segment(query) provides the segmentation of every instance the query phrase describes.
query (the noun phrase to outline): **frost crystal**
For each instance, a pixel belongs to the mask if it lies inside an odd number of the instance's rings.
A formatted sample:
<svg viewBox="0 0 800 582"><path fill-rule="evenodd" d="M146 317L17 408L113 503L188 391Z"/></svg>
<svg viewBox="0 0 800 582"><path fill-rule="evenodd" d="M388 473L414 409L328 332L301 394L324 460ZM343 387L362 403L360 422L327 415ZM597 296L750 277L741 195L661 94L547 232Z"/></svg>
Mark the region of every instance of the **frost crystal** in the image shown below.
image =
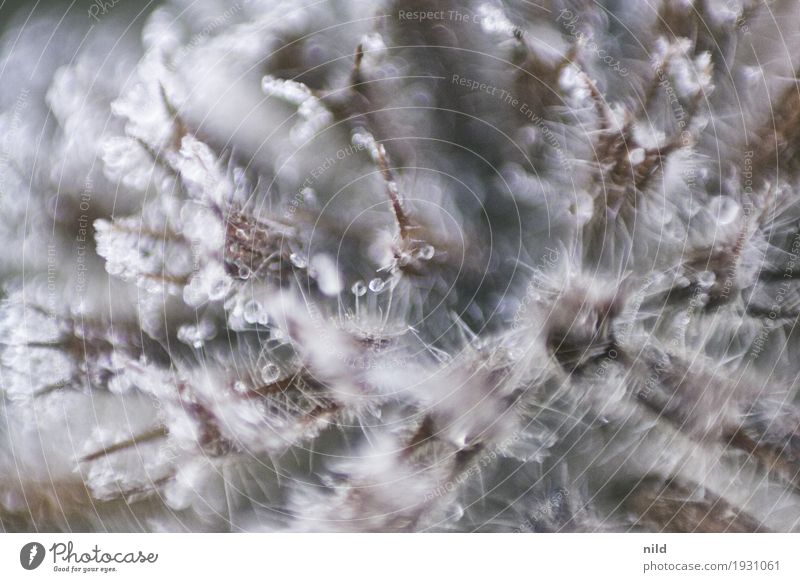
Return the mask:
<svg viewBox="0 0 800 582"><path fill-rule="evenodd" d="M800 316L800 148L800 99L792 56L800 49L797 3L660 1L653 10L609 1L554 3L466 0L416 20L424 3L351 1L304 6L287 0L213 1L162 0L135 20L121 3L98 20L53 17L34 6L29 20L9 21L2 46L0 110L0 530L11 531L799 531L800 467L797 323Z"/></svg>

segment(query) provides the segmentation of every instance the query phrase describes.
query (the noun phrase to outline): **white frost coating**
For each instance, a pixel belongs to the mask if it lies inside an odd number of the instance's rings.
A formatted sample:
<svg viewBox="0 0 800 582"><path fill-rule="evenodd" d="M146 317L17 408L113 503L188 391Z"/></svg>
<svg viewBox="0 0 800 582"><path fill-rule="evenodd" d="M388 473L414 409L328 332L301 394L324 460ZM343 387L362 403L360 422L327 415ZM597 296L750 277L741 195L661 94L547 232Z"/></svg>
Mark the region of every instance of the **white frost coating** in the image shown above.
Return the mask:
<svg viewBox="0 0 800 582"><path fill-rule="evenodd" d="M232 194L232 186L220 167L218 159L208 145L191 136L185 136L182 141L179 156L176 162L176 169L180 174L185 188L190 196L198 200L204 200L214 204L218 207L224 207Z"/></svg>
<svg viewBox="0 0 800 582"><path fill-rule="evenodd" d="M296 107L300 120L293 125L291 134L294 141L297 145L302 145L332 123L333 115L311 91L308 87L301 83L288 80L278 79L268 75L262 79L262 89L267 96L283 100Z"/></svg>
<svg viewBox="0 0 800 582"><path fill-rule="evenodd" d="M1 46L0 128L0 523L31 530L504 531L616 531L797 529L796 451L798 361L792 349L800 305L796 146L800 132L794 66L786 56L800 52L799 13L786 3L770 3L774 18L739 1L708 7L705 24L686 0L665 0L656 13L608 4L571 3L567 12L486 0L467 0L435 22L380 17L387 7L363 0L306 6L290 1L162 0L138 30L120 5L86 32L78 20L31 19L23 29L12 22ZM757 40L759 68L746 49ZM698 511L677 511L688 499ZM391 10L415 8L401 0Z"/></svg>

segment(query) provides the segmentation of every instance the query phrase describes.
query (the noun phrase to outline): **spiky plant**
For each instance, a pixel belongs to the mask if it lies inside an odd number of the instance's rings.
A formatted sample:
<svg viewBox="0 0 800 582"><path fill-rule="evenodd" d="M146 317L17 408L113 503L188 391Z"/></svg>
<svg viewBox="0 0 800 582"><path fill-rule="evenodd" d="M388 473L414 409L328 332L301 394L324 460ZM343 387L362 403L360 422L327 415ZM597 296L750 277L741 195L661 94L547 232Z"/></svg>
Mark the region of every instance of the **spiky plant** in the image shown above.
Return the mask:
<svg viewBox="0 0 800 582"><path fill-rule="evenodd" d="M793 56L800 47L797 1L656 0L648 2L414 0L330 2L170 0L146 15L121 4L69 15L38 13L11 24L4 38L0 90L2 236L0 522L5 530L710 531L800 530L800 426L796 321L800 312L800 93Z"/></svg>

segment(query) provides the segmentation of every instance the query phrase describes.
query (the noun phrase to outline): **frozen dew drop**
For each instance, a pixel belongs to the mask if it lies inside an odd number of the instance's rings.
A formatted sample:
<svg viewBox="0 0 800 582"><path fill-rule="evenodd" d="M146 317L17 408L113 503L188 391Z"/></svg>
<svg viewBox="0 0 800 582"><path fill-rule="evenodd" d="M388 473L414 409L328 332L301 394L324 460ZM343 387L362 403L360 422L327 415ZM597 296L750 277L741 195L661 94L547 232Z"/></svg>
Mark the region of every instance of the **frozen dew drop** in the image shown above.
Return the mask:
<svg viewBox="0 0 800 582"><path fill-rule="evenodd" d="M247 393L249 389L246 383L240 380L234 383L234 390L239 393Z"/></svg>
<svg viewBox="0 0 800 582"><path fill-rule="evenodd" d="M250 300L245 303L243 313L244 320L248 323L253 324L258 322L262 313L262 307L260 302L256 300Z"/></svg>
<svg viewBox="0 0 800 582"><path fill-rule="evenodd" d="M197 349L201 348L203 344L202 340L197 336L194 326L181 326L178 331L177 336L178 340L183 343L191 346Z"/></svg>
<svg viewBox="0 0 800 582"><path fill-rule="evenodd" d="M725 225L733 223L738 218L740 211L739 203L727 196L717 196L710 201L710 210L712 214L721 225Z"/></svg>
<svg viewBox="0 0 800 582"><path fill-rule="evenodd" d="M251 270L248 266L244 265L240 265L238 271L239 278L244 280L248 279L251 275Z"/></svg>
<svg viewBox="0 0 800 582"><path fill-rule="evenodd" d="M358 148L362 148L366 146L368 142L367 137L361 132L357 132L352 135L351 139L351 143Z"/></svg>
<svg viewBox="0 0 800 582"><path fill-rule="evenodd" d="M635 148L629 152L629 161L631 166L636 166L640 164L645 161L646 156L644 148Z"/></svg>
<svg viewBox="0 0 800 582"><path fill-rule="evenodd" d="M209 298L212 300L219 300L224 298L227 294L229 290L229 281L225 278L221 278L213 282L210 289Z"/></svg>
<svg viewBox="0 0 800 582"><path fill-rule="evenodd" d="M280 375L280 371L277 365L271 362L269 362L262 367L260 371L261 379L266 383L272 383L278 380Z"/></svg>
<svg viewBox="0 0 800 582"><path fill-rule="evenodd" d="M306 258L302 255L298 253L292 252L289 257L291 262L296 268L303 269L307 268L308 262Z"/></svg>
<svg viewBox="0 0 800 582"><path fill-rule="evenodd" d="M385 286L385 282L379 278L373 278L369 283L369 290L375 293L379 293L382 292Z"/></svg>
<svg viewBox="0 0 800 582"><path fill-rule="evenodd" d="M216 334L216 329L212 322L206 321L202 321L196 325L183 325L178 328L177 336L178 340L197 349L202 348L206 341L212 339Z"/></svg>
<svg viewBox="0 0 800 582"><path fill-rule="evenodd" d="M356 297L360 297L365 295L367 291L367 288L364 282L359 280L351 286L351 291Z"/></svg>
<svg viewBox="0 0 800 582"><path fill-rule="evenodd" d="M419 253L419 257L424 260L428 260L432 259L435 253L435 249L431 244L427 244L420 248Z"/></svg>

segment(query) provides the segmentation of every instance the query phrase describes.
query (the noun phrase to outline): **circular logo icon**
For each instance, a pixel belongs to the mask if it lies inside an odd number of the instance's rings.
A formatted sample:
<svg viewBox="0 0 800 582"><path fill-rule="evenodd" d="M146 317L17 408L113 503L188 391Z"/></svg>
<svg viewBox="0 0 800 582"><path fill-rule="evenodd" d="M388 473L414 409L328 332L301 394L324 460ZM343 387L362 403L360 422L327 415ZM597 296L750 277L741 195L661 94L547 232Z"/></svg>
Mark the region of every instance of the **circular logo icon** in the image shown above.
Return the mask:
<svg viewBox="0 0 800 582"><path fill-rule="evenodd" d="M27 570L33 570L40 566L45 557L45 549L43 545L37 542L30 542L23 546L20 552L20 562L23 568Z"/></svg>

